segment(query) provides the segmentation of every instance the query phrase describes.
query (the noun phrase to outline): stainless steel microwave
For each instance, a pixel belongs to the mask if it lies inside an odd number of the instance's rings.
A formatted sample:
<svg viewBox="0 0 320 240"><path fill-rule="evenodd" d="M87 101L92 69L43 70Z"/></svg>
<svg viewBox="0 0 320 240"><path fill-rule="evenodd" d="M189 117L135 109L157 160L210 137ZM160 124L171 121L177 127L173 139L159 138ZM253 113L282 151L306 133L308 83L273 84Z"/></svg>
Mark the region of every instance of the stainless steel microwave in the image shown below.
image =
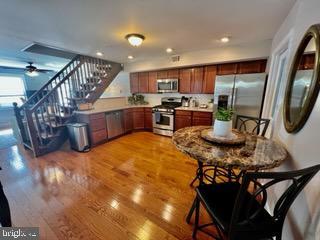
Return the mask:
<svg viewBox="0 0 320 240"><path fill-rule="evenodd" d="M160 93L167 93L178 92L178 85L179 80L177 79L158 79L157 82L157 91Z"/></svg>

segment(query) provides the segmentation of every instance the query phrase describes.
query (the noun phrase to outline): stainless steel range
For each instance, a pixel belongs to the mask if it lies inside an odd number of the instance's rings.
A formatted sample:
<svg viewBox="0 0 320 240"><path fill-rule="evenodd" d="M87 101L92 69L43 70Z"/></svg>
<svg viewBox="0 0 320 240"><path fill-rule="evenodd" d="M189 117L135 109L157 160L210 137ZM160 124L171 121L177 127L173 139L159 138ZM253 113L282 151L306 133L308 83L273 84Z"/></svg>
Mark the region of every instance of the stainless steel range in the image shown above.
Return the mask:
<svg viewBox="0 0 320 240"><path fill-rule="evenodd" d="M166 97L161 99L161 105L154 106L152 109L153 115L153 132L157 134L169 136L173 136L174 126L174 119L175 109L176 107L180 107L182 105L181 100L181 98L174 98Z"/></svg>

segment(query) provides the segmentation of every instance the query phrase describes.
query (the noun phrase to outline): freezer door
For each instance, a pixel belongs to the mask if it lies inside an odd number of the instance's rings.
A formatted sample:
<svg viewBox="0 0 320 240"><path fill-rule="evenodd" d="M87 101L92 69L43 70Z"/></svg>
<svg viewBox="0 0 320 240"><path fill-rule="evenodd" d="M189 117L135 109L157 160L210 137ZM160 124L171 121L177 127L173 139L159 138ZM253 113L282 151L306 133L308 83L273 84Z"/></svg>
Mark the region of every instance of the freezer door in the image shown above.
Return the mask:
<svg viewBox="0 0 320 240"><path fill-rule="evenodd" d="M245 74L237 75L235 81L235 85L234 94L235 100L234 109L238 115L243 115L248 116L255 117L259 118L262 110L262 104L264 95L264 91L266 79L266 73L259 73L257 74Z"/></svg>
<svg viewBox="0 0 320 240"><path fill-rule="evenodd" d="M225 75L223 76L217 76L216 79L215 83L214 100L214 109L218 108L217 107L218 101L218 96L221 95L229 95L228 104L229 107L233 107L233 103L234 97L233 98L234 90L234 85L235 75Z"/></svg>

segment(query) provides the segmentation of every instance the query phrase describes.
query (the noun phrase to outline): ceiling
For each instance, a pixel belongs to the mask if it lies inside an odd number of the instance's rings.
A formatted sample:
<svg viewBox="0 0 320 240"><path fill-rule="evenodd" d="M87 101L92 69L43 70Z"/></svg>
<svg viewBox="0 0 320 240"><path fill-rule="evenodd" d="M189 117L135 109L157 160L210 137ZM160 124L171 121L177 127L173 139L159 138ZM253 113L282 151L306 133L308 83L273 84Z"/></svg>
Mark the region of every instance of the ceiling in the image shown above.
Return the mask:
<svg viewBox="0 0 320 240"><path fill-rule="evenodd" d="M8 59L12 61L23 61L30 60L43 66L49 64L60 63L67 60L21 52L20 50L33 42L41 43L83 54L94 55L98 50L104 53L103 58L124 63L128 61L127 56L131 54L135 57L134 61L166 55L165 49L169 47L173 48L176 54L186 52L213 48L222 45L218 40L224 36L231 36L231 41L226 44L233 45L257 42L272 38L294 4L295 0L179 0L55 0L48 1L38 0L30 0L26 1L16 0L2 1L0 11L0 59ZM124 38L125 34L136 32L145 35L146 39L142 45L137 48L130 46Z"/></svg>

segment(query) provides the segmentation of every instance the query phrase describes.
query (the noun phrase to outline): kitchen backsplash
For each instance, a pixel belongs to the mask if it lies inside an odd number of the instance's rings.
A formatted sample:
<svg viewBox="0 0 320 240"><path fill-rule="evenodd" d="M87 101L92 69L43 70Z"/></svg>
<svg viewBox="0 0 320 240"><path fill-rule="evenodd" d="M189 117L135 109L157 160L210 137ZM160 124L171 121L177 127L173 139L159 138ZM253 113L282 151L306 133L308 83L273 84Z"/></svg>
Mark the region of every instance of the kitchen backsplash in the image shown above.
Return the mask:
<svg viewBox="0 0 320 240"><path fill-rule="evenodd" d="M161 98L166 97L177 97L181 98L183 96L188 97L197 98L200 104L208 104L208 103L213 97L213 95L211 94L189 94L171 93L166 93L162 94L142 94L145 96L145 100L151 105L159 105L161 102Z"/></svg>

